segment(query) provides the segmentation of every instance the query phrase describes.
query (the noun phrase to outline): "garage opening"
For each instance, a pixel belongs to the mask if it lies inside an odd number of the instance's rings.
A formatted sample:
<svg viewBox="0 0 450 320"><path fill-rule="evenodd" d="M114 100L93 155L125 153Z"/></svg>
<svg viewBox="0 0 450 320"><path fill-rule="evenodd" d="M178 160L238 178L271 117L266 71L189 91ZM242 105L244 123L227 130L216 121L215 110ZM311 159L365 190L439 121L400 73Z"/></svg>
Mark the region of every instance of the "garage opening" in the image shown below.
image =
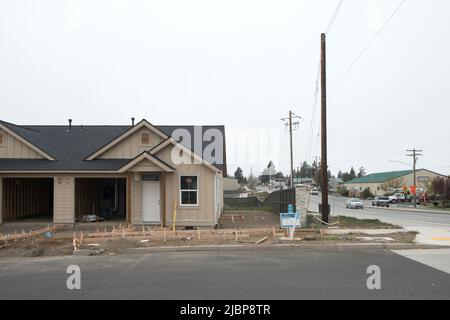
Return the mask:
<svg viewBox="0 0 450 320"><path fill-rule="evenodd" d="M126 178L77 178L75 181L75 217L77 221L83 221L89 216L96 216L104 220L126 220Z"/></svg>
<svg viewBox="0 0 450 320"><path fill-rule="evenodd" d="M10 221L28 219L49 221L49 222L53 221L53 196L54 182L53 178L3 178L3 189L2 200L3 210L3 221Z"/></svg>

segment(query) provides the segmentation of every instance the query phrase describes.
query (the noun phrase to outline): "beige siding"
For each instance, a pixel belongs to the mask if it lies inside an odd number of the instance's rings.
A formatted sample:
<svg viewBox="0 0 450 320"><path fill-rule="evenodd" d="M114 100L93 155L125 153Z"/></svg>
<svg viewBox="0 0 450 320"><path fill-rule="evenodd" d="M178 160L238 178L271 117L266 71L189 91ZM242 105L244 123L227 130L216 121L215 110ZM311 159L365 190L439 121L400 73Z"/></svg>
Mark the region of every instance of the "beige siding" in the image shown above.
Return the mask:
<svg viewBox="0 0 450 320"><path fill-rule="evenodd" d="M3 131L4 137L4 144L0 146L0 158L19 159L45 159L41 155L11 135Z"/></svg>
<svg viewBox="0 0 450 320"><path fill-rule="evenodd" d="M381 187L382 184L374 183L361 183L357 184L347 184L345 185L350 192L350 195L353 196L352 191L361 192L368 188L370 189L371 193L377 196L378 195L383 195L386 193Z"/></svg>
<svg viewBox="0 0 450 320"><path fill-rule="evenodd" d="M177 211L177 226L213 226L217 223L215 215L215 172L202 165L182 165L177 167L177 172L172 174L167 174L166 187L167 212L171 214L167 214L167 224L172 226L172 213L175 202L180 202L180 189L179 184L180 176L185 175L194 175L198 176L199 186L198 184L199 191L198 195L199 199L199 205L195 207L184 207L179 205Z"/></svg>
<svg viewBox="0 0 450 320"><path fill-rule="evenodd" d="M101 155L99 158L104 159L132 159L134 158L143 152L148 150L162 142L162 138L147 128L143 128L123 140ZM141 133L148 133L150 137L150 145L146 146L141 145Z"/></svg>
<svg viewBox="0 0 450 320"><path fill-rule="evenodd" d="M160 172L161 170L161 168L157 166L150 161L148 160L144 160L146 161L143 161L131 169L129 170L132 172Z"/></svg>
<svg viewBox="0 0 450 320"><path fill-rule="evenodd" d="M445 179L445 176L437 174L433 172L426 170L417 170L416 174L417 178L417 186L420 190L420 188L424 188L426 190L427 188L436 177L444 177ZM415 175L412 174L405 176L404 179L405 184L408 188L414 184L414 176ZM427 181L422 181L424 180L429 180Z"/></svg>
<svg viewBox="0 0 450 320"><path fill-rule="evenodd" d="M66 176L58 176L54 178L54 223L59 224L73 224L75 221L75 181L74 177Z"/></svg>
<svg viewBox="0 0 450 320"><path fill-rule="evenodd" d="M141 224L143 215L142 210L142 182L140 176L141 175L136 174L132 179L132 209L131 220L132 224Z"/></svg>

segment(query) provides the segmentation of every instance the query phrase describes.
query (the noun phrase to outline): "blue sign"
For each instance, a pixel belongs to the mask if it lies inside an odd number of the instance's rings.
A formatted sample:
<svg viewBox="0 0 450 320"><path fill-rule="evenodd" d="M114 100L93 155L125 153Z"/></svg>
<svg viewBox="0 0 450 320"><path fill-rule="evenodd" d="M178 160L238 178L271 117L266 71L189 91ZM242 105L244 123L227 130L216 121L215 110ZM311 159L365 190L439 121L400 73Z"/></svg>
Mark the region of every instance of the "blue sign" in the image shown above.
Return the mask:
<svg viewBox="0 0 450 320"><path fill-rule="evenodd" d="M280 224L282 229L299 228L301 227L301 216L299 212L295 213L280 213Z"/></svg>

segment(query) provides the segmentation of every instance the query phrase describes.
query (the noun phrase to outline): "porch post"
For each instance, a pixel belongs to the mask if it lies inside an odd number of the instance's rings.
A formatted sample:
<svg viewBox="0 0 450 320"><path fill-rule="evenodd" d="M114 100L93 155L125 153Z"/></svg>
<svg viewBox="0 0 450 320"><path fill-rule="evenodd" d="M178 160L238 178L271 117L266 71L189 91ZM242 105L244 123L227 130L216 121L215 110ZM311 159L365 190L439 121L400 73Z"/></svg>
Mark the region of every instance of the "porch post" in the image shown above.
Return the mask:
<svg viewBox="0 0 450 320"><path fill-rule="evenodd" d="M127 190L126 195L127 193L126 200L127 205L126 214L126 218L127 224L131 224L132 220L132 176L133 175L129 174L127 176Z"/></svg>
<svg viewBox="0 0 450 320"><path fill-rule="evenodd" d="M166 227L167 215L167 211L166 213L167 208L166 203L166 174L167 173L163 172L161 174L161 206L163 214L162 219L163 219L162 224L163 227Z"/></svg>

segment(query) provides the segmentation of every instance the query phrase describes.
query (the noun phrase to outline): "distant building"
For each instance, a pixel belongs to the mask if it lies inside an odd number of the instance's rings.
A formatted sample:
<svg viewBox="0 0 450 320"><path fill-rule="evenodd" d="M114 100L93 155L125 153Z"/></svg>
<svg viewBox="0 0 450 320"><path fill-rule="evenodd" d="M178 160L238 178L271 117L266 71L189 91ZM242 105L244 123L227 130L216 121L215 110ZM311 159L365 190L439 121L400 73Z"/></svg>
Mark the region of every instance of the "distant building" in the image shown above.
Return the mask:
<svg viewBox="0 0 450 320"><path fill-rule="evenodd" d="M311 186L315 186L316 184L315 180L311 178L302 178L294 177L293 181L294 185L302 185Z"/></svg>
<svg viewBox="0 0 450 320"><path fill-rule="evenodd" d="M410 186L414 185L414 179L413 170L407 170L405 171L398 171L377 173L371 174L346 182L344 185L349 191L351 195L357 193L361 192L368 188L373 195L383 195L390 191L385 189L384 187L395 186L400 189L406 187L409 191ZM445 176L423 168L416 171L417 181L417 186L418 190L427 191L430 183L437 177L447 177Z"/></svg>
<svg viewBox="0 0 450 320"><path fill-rule="evenodd" d="M249 188L241 186L235 178L226 177L224 178L223 179L224 197L225 199L236 198L244 198L248 197L249 194L251 194L251 190Z"/></svg>

